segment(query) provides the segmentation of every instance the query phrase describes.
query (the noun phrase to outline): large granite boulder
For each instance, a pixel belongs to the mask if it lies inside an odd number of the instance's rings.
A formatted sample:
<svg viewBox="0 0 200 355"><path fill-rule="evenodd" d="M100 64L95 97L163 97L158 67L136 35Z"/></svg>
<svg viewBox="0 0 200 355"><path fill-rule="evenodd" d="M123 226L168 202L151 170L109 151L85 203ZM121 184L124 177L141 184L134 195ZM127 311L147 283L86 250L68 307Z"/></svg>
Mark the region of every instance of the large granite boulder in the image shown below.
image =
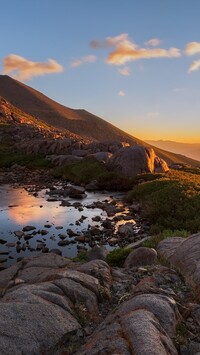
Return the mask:
<svg viewBox="0 0 200 355"><path fill-rule="evenodd" d="M123 148L119 150L113 155L108 164L108 168L114 170L120 174L124 176L131 177L141 173L165 172L169 170L166 162L163 160L157 157L153 149L138 145L138 146L129 147Z"/></svg>
<svg viewBox="0 0 200 355"><path fill-rule="evenodd" d="M166 259L182 273L188 283L193 289L195 293L199 295L200 289L200 233L196 233L198 234L194 234L187 238L169 238L162 241L158 244L157 251L159 256Z"/></svg>
<svg viewBox="0 0 200 355"><path fill-rule="evenodd" d="M152 248L140 247L131 252L126 259L124 265L124 267L129 269L129 268L142 266L155 264L157 260L157 254L156 250Z"/></svg>

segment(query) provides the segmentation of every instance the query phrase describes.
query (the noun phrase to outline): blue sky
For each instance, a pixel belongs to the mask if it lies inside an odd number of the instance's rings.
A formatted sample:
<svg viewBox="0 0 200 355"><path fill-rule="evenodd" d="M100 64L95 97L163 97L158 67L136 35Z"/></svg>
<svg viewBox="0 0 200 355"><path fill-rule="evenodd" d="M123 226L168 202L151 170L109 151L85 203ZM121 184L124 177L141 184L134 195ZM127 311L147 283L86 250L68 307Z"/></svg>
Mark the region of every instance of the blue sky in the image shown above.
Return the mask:
<svg viewBox="0 0 200 355"><path fill-rule="evenodd" d="M67 106L75 108L84 108L141 139L168 139L185 142L200 142L200 23L199 19L200 7L200 0L85 0L0 0L1 11L0 34L1 38L0 69L1 74L8 74L29 85L55 100Z"/></svg>

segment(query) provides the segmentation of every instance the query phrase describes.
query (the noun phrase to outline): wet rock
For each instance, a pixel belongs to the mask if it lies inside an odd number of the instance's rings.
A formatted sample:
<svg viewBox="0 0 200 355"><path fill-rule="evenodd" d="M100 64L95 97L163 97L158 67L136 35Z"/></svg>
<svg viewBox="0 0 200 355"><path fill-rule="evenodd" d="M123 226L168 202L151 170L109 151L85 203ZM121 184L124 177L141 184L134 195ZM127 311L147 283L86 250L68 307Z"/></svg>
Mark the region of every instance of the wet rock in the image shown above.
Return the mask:
<svg viewBox="0 0 200 355"><path fill-rule="evenodd" d="M98 222L102 221L101 220L101 217L97 215L97 216L92 217L92 220Z"/></svg>
<svg viewBox="0 0 200 355"><path fill-rule="evenodd" d="M31 231L36 229L36 227L27 225L28 226L23 227L22 231L25 232Z"/></svg>
<svg viewBox="0 0 200 355"><path fill-rule="evenodd" d="M93 191L98 190L98 183L95 179L94 181L92 181L89 183L85 185L86 192L87 191Z"/></svg>
<svg viewBox="0 0 200 355"><path fill-rule="evenodd" d="M66 240L61 240L58 242L58 246L65 246L70 244L70 241Z"/></svg>
<svg viewBox="0 0 200 355"><path fill-rule="evenodd" d="M72 237L77 236L77 233L75 232L71 229L67 229L67 233L69 237Z"/></svg>
<svg viewBox="0 0 200 355"><path fill-rule="evenodd" d="M23 237L24 233L25 232L19 231L14 231L15 236L19 238Z"/></svg>
<svg viewBox="0 0 200 355"><path fill-rule="evenodd" d="M16 243L15 243L9 242L11 243L6 243L6 246L9 247L15 247L16 245Z"/></svg>
<svg viewBox="0 0 200 355"><path fill-rule="evenodd" d="M63 226L57 226L54 228L58 230L63 229Z"/></svg>
<svg viewBox="0 0 200 355"><path fill-rule="evenodd" d="M24 240L26 241L33 238L33 235L31 234L24 234Z"/></svg>
<svg viewBox="0 0 200 355"><path fill-rule="evenodd" d="M126 259L124 265L125 268L129 268L141 266L150 265L155 264L157 260L157 254L156 250L152 248L140 247L131 252Z"/></svg>
<svg viewBox="0 0 200 355"><path fill-rule="evenodd" d="M43 235L47 235L49 232L46 230L42 230L44 229L40 230L40 234Z"/></svg>
<svg viewBox="0 0 200 355"><path fill-rule="evenodd" d="M44 227L47 228L51 228L53 226L49 224L45 224Z"/></svg>
<svg viewBox="0 0 200 355"><path fill-rule="evenodd" d="M120 226L119 225L118 232L118 233L124 236L130 236L134 234L135 230L135 224L137 223L131 223L129 222L124 224Z"/></svg>
<svg viewBox="0 0 200 355"><path fill-rule="evenodd" d="M0 244L4 245L4 243L5 245L7 241L3 239L0 239Z"/></svg>

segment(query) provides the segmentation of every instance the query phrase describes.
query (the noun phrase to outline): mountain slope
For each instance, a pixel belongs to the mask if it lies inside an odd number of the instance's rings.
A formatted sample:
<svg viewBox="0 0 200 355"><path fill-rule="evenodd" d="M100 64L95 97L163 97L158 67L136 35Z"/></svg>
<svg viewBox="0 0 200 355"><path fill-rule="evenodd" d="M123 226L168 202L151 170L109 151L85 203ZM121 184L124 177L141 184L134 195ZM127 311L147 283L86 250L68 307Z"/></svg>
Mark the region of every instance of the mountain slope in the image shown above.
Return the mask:
<svg viewBox="0 0 200 355"><path fill-rule="evenodd" d="M180 154L185 155L193 159L200 160L200 143L183 143L172 141L159 140L157 141L151 140L147 140L146 142L159 148L167 150L177 154Z"/></svg>
<svg viewBox="0 0 200 355"><path fill-rule="evenodd" d="M13 105L19 108L23 111L44 121L58 128L65 128L74 133L93 140L102 141L110 140L111 141L125 141L131 144L136 143L142 144L142 142L138 139L129 135L106 121L84 110L73 109L64 106L50 99L46 96L30 87L5 75L5 76L0 75L0 95L10 102Z"/></svg>
<svg viewBox="0 0 200 355"><path fill-rule="evenodd" d="M25 112L57 128L64 128L75 134L93 141L122 141L127 142L131 145L136 145L138 144L148 146L150 145L130 135L104 120L96 116L85 110L66 107L56 102L34 89L24 84L5 75L0 75L0 95L10 102L13 105ZM163 150L155 148L156 154L165 160L169 164L176 163L189 164L195 166L200 166L200 162L182 156L167 152Z"/></svg>

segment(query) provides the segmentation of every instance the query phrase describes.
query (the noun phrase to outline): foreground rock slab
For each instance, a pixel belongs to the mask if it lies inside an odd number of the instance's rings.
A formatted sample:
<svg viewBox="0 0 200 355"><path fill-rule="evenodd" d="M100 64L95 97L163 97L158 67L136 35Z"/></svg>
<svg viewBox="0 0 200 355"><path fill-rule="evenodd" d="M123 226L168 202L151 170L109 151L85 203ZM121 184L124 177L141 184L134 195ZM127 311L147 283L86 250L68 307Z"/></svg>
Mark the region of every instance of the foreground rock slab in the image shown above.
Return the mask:
<svg viewBox="0 0 200 355"><path fill-rule="evenodd" d="M175 327L179 318L175 303L171 298L164 296L153 294L145 294L143 295L134 297L130 300L123 303L113 315L108 316L105 320L82 348L75 354L80 355L115 354L135 354L140 355L144 354L159 355L164 355L168 354L173 355L177 355L178 353L170 337L174 335L175 331Z"/></svg>
<svg viewBox="0 0 200 355"><path fill-rule="evenodd" d="M98 279L84 272L70 269L72 265L75 266L72 262L56 254L51 253L42 256L29 258L5 270L0 273L1 294L0 305L0 335L1 355L16 354L56 354L58 350L64 341L69 345L73 336L78 343L78 331L82 328L83 322L95 322L100 320L99 307L99 302L105 294L108 298L108 292L104 286L100 284ZM90 264L90 269L92 274L92 267ZM99 268L96 264L94 268Z"/></svg>

